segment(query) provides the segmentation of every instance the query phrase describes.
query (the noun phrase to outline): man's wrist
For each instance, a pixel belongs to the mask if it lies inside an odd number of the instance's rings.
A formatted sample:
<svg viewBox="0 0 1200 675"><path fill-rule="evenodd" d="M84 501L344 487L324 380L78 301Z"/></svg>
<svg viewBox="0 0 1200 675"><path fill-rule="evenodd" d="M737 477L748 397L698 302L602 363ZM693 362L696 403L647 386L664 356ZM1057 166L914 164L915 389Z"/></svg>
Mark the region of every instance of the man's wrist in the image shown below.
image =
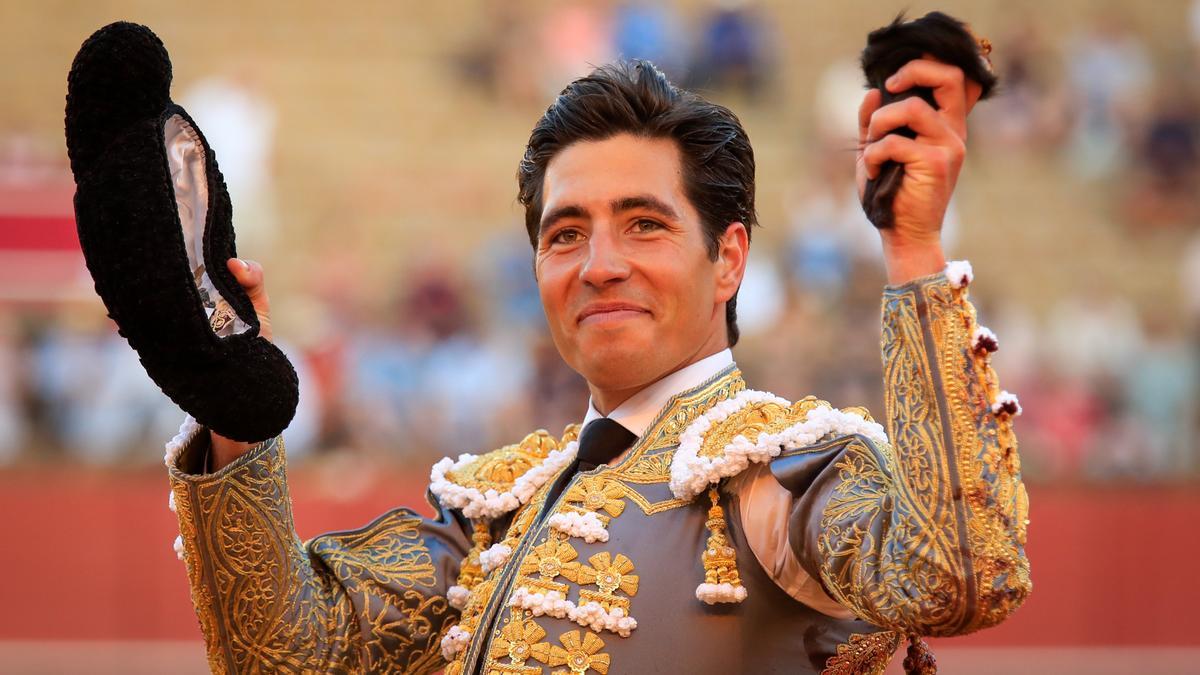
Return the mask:
<svg viewBox="0 0 1200 675"><path fill-rule="evenodd" d="M206 472L214 472L231 463L254 448L257 444L240 442L229 439L209 430L211 440L210 453Z"/></svg>
<svg viewBox="0 0 1200 675"><path fill-rule="evenodd" d="M945 269L946 260L940 241L924 242L898 241L892 240L885 235L883 242L884 259L889 285L900 285L919 278L940 272Z"/></svg>

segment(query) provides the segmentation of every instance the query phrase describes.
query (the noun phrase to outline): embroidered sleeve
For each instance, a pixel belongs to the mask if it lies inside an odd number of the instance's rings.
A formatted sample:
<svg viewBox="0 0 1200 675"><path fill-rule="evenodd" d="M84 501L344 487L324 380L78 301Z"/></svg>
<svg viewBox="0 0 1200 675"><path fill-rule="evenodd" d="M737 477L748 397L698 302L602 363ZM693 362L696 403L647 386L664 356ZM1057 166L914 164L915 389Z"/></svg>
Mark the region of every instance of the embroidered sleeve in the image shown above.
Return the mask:
<svg viewBox="0 0 1200 675"><path fill-rule="evenodd" d="M265 442L213 474L197 474L209 434L193 427L167 446L172 500L182 532L176 547L185 561L194 604L206 642L209 665L214 673L257 672L385 672L432 673L445 666L439 644L459 617L445 595L470 544L461 524L441 511L439 520L428 520L407 509L392 510L359 530L321 535L305 543L294 532L282 437Z"/></svg>
<svg viewBox="0 0 1200 675"><path fill-rule="evenodd" d="M971 268L965 263L951 263L945 272L887 289L883 299L883 355L889 442L862 434L846 435L783 451L770 467L780 482L798 496L788 533L801 565L824 584L831 596L870 623L911 634L938 635L961 634L998 624L1021 604L1030 591L1029 563L1024 554L1028 506L1011 419L1021 412L1015 397L1000 390L988 358L998 345L994 333L976 323L975 309L966 297Z"/></svg>

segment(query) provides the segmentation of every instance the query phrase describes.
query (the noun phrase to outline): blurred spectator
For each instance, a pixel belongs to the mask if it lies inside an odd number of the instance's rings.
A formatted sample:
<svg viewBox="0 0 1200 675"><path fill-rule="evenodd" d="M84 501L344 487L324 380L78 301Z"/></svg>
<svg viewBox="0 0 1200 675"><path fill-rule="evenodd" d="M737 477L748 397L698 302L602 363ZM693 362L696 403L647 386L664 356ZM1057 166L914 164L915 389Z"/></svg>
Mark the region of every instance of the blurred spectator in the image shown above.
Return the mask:
<svg viewBox="0 0 1200 675"><path fill-rule="evenodd" d="M21 392L26 385L27 378L21 363L16 326L16 322L0 313L0 466L7 464L17 458L29 440L26 418Z"/></svg>
<svg viewBox="0 0 1200 675"><path fill-rule="evenodd" d="M1085 178L1097 178L1109 175L1128 159L1131 131L1145 113L1149 93L1154 83L1154 70L1143 41L1131 29L1128 19L1113 10L1096 14L1089 29L1071 35L1065 54L1072 103L1075 107L1068 158L1074 171Z"/></svg>
<svg viewBox="0 0 1200 675"><path fill-rule="evenodd" d="M975 152L1046 152L1058 147L1066 130L1064 124L1068 110L1068 101L1060 87L1056 86L1049 71L1054 62L1046 49L1040 28L1042 24L1031 14L1021 14L997 43L992 57L1000 83L991 99L971 111L970 121L972 142L980 149Z"/></svg>
<svg viewBox="0 0 1200 675"><path fill-rule="evenodd" d="M1194 348L1182 340L1177 327L1178 317L1166 314L1163 309L1155 309L1146 319L1147 346L1130 365L1125 376L1125 407L1131 420L1136 423L1144 448L1144 454L1129 471L1141 475L1179 476L1196 468L1195 427L1195 411L1200 373Z"/></svg>
<svg viewBox="0 0 1200 675"><path fill-rule="evenodd" d="M1185 311L1190 321L1192 329L1197 333L1198 340L1200 340L1200 232L1196 232L1192 237L1190 242L1185 246L1180 267L1180 279Z"/></svg>
<svg viewBox="0 0 1200 675"><path fill-rule="evenodd" d="M614 37L616 53L620 58L648 60L665 72L674 81L682 81L685 74L686 60L686 47L684 37L679 30L680 22L672 7L658 1L644 2L625 2L618 6L614 14Z"/></svg>
<svg viewBox="0 0 1200 675"><path fill-rule="evenodd" d="M1131 187L1123 205L1123 219L1137 230L1144 226L1190 226L1200 221L1200 142L1200 100L1192 80L1192 72L1178 79L1170 78L1161 85L1144 128L1136 139L1134 160L1128 181Z"/></svg>
<svg viewBox="0 0 1200 675"><path fill-rule="evenodd" d="M551 97L557 94L565 84L590 72L594 67L611 61L615 54L611 17L593 4L582 2L563 2L552 4L544 14L541 29L542 59L541 63L543 92Z"/></svg>
<svg viewBox="0 0 1200 675"><path fill-rule="evenodd" d="M448 269L434 264L419 272L403 297L396 316L382 325L394 326L395 332L361 331L350 348L351 428L366 444L416 455L457 453L480 450L490 442L497 422L506 413L505 403L526 386L529 366L519 354L488 341L479 332L460 287Z"/></svg>
<svg viewBox="0 0 1200 675"><path fill-rule="evenodd" d="M482 10L488 14L481 24L482 30L472 34L454 60L456 68L466 81L500 101L517 105L531 105L541 99L540 80L536 66L540 64L537 41L531 17L533 13L519 3L484 3Z"/></svg>
<svg viewBox="0 0 1200 675"><path fill-rule="evenodd" d="M696 88L737 91L753 99L760 94L767 80L772 62L770 50L771 42L765 23L747 0L720 0L703 21L688 85Z"/></svg>
<svg viewBox="0 0 1200 675"><path fill-rule="evenodd" d="M183 415L146 375L136 354L116 332L113 324L94 310L76 309L58 322L47 325L32 353L31 383L40 408L45 410L57 443L78 458L88 463L107 464L125 460L157 459L154 453L145 452L145 439L153 437L167 439L174 434Z"/></svg>
<svg viewBox="0 0 1200 675"><path fill-rule="evenodd" d="M1047 328L1046 352L1063 376L1074 379L1119 378L1142 348L1142 338L1138 314L1130 303L1097 283L1091 288L1060 300L1051 311Z"/></svg>

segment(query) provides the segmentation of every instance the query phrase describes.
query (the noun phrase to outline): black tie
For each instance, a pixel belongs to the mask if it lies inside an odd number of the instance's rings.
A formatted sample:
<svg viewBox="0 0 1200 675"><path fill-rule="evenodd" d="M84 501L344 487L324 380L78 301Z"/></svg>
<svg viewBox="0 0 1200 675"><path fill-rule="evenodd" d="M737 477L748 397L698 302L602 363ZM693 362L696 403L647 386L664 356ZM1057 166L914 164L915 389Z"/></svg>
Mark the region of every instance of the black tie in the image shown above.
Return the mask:
<svg viewBox="0 0 1200 675"><path fill-rule="evenodd" d="M576 457L557 478L547 495L541 515L545 515L575 474L579 472L592 470L601 464L608 463L631 445L636 439L635 434L616 422L608 418L598 418L588 423L581 433Z"/></svg>

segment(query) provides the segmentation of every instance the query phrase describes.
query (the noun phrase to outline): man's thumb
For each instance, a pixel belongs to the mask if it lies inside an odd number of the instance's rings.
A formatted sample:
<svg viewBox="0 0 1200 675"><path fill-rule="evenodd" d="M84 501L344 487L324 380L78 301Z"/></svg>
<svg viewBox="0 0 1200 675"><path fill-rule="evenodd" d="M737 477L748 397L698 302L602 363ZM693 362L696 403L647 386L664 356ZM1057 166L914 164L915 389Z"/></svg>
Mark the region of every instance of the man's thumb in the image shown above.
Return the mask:
<svg viewBox="0 0 1200 675"><path fill-rule="evenodd" d="M255 263L237 258L229 258L226 266L238 282L252 298L260 292L263 279L261 268Z"/></svg>

